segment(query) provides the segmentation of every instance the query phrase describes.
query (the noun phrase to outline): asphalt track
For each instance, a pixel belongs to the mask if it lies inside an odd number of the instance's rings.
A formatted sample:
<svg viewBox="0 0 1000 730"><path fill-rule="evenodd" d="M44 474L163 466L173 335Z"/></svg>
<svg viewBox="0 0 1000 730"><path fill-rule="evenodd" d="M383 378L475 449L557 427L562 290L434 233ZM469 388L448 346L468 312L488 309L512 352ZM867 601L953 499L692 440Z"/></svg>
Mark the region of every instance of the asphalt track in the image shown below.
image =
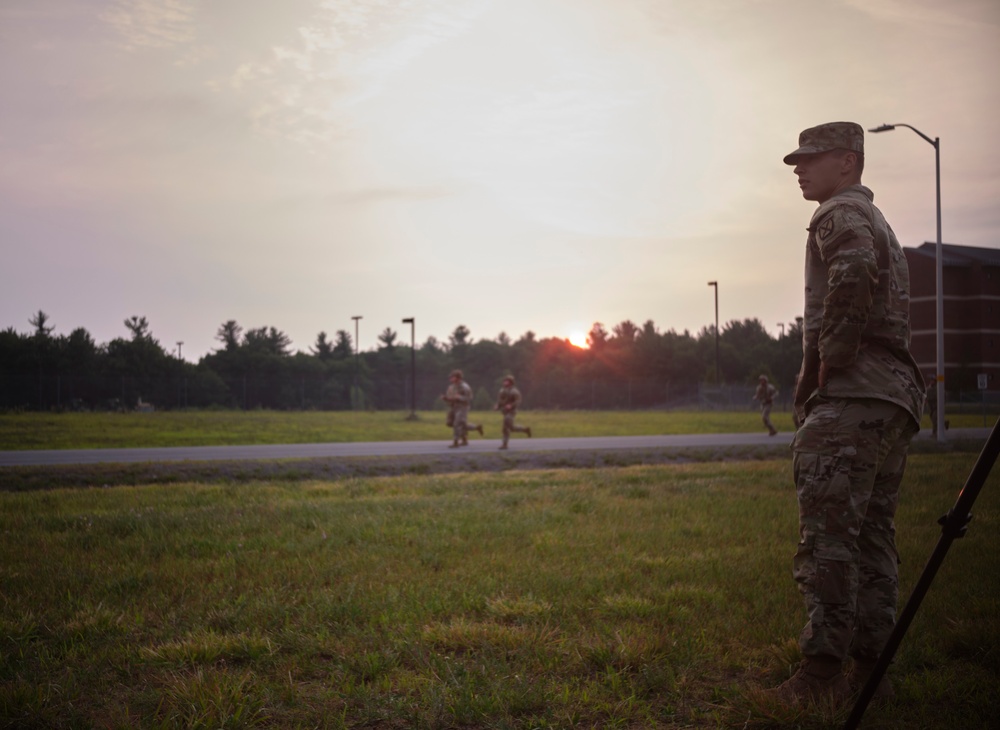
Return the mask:
<svg viewBox="0 0 1000 730"><path fill-rule="evenodd" d="M499 439L472 437L468 447L450 450L448 441L413 441L176 447L144 448L43 450L0 451L0 467L103 464L268 460L344 457L443 456L449 454L467 456L478 453L496 453L500 443ZM570 438L513 438L510 443L510 452L618 451L633 449L686 449L791 445L792 432L784 432L772 437L762 432L734 434L700 434ZM964 428L948 430L948 439L985 444L990 428ZM925 429L915 438L930 441L933 434Z"/></svg>

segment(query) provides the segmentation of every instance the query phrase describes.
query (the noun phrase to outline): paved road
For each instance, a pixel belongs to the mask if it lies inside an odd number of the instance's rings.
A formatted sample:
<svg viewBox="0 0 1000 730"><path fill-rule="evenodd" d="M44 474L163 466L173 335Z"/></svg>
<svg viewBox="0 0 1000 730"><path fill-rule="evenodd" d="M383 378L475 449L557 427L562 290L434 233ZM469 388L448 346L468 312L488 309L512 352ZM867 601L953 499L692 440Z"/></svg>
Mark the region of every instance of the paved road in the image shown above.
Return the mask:
<svg viewBox="0 0 1000 730"><path fill-rule="evenodd" d="M27 466L80 464L275 459L293 459L339 457L462 454L495 452L500 442L496 439L473 439L468 448L448 449L448 441L416 441L300 444L110 449L0 451L0 466ZM580 450L598 451L647 448L712 448L728 446L762 446L790 444L792 433L782 433L770 438L766 433L744 434L704 434L571 438L516 438L511 441L511 451L546 451L550 452ZM950 430L948 438L978 440L984 444L989 433L988 427ZM922 431L917 438L931 439L931 431Z"/></svg>

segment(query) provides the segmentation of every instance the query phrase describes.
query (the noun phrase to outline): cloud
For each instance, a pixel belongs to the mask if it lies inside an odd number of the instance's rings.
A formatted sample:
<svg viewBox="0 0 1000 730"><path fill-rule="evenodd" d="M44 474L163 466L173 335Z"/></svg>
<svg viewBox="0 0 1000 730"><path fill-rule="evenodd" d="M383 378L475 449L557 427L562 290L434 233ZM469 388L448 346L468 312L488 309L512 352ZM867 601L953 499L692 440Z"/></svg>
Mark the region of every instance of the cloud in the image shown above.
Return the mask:
<svg viewBox="0 0 1000 730"><path fill-rule="evenodd" d="M311 17L298 27L295 42L271 45L263 57L242 61L225 81L212 83L214 89L228 88L246 95L253 105L250 114L256 132L283 137L305 144L334 142L350 128L350 109L380 93L387 81L432 47L463 32L489 0L393 0L329 0L321 3Z"/></svg>
<svg viewBox="0 0 1000 730"><path fill-rule="evenodd" d="M192 43L196 36L195 10L194 3L187 0L115 0L113 6L99 17L114 27L122 35L124 46L129 50L137 50L145 48L165 48Z"/></svg>

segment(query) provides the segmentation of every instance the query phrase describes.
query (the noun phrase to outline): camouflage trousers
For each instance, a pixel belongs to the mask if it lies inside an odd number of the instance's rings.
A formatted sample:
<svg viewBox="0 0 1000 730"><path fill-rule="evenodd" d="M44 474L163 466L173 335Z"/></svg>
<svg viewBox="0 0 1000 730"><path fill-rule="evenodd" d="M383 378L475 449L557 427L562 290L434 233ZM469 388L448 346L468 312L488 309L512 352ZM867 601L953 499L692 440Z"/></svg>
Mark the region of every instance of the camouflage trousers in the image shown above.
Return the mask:
<svg viewBox="0 0 1000 730"><path fill-rule="evenodd" d="M767 402L761 404L761 418L762 422L771 434L776 431L773 425L770 418L773 407L773 402Z"/></svg>
<svg viewBox="0 0 1000 730"><path fill-rule="evenodd" d="M896 549L894 519L909 443L919 428L905 408L877 399L819 399L811 409L793 441L793 466L799 509L800 539L793 563L793 575L805 600L809 620L800 634L799 645L805 657L876 659L881 652L895 624L898 595L898 554Z"/></svg>
<svg viewBox="0 0 1000 730"><path fill-rule="evenodd" d="M512 410L503 412L503 421L502 432L503 444L506 445L509 441L510 434L514 432L519 432L523 433L528 431L527 427L522 427L515 425L516 410Z"/></svg>
<svg viewBox="0 0 1000 730"><path fill-rule="evenodd" d="M474 430L478 428L477 424L470 425L468 421L469 409L467 408L459 408L454 410L451 424L453 429L453 437L456 442L466 439L470 428Z"/></svg>

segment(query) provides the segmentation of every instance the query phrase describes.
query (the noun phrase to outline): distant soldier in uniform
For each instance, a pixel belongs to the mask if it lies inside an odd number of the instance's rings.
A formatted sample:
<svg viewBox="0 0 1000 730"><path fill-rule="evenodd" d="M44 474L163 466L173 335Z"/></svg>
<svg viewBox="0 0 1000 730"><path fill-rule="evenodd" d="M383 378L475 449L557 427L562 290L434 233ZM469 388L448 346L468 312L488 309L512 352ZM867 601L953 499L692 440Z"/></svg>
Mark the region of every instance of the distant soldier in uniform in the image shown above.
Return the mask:
<svg viewBox="0 0 1000 730"><path fill-rule="evenodd" d="M469 430L476 430L483 436L483 429L481 424L468 424L468 415L470 406L473 396L471 387L465 381L461 370L456 369L451 372L449 378L449 385L445 393L440 398L449 405L449 412L445 423L453 429L453 443L449 448L455 448L468 445L467 435Z"/></svg>
<svg viewBox="0 0 1000 730"><path fill-rule="evenodd" d="M494 409L502 412L503 416L502 444L499 449L507 449L511 432L524 432L530 438L532 434L531 427L515 425L516 412L522 400L522 395L516 386L513 375L506 375L503 380Z"/></svg>
<svg viewBox="0 0 1000 730"><path fill-rule="evenodd" d="M808 620L798 640L804 658L794 676L769 693L784 703L797 706L824 698L840 704L865 683L894 626L898 594L894 517L909 444L918 429L924 401L924 381L909 350L909 276L905 257L890 226L873 202L873 193L860 183L864 163L863 130L858 124L837 121L802 131L798 148L783 159L794 168L804 199L819 203L807 228L803 360L793 404L802 423L793 441L793 469L798 500L800 537L792 571L806 604ZM891 697L894 691L886 676L878 687L876 698ZM846 659L854 659L845 677Z"/></svg>
<svg viewBox="0 0 1000 730"><path fill-rule="evenodd" d="M773 405L773 401L777 394L777 389L771 384L765 374L759 375L759 382L753 400L760 402L761 414L761 419L763 423L768 430L771 437L778 433L771 422L770 417Z"/></svg>

